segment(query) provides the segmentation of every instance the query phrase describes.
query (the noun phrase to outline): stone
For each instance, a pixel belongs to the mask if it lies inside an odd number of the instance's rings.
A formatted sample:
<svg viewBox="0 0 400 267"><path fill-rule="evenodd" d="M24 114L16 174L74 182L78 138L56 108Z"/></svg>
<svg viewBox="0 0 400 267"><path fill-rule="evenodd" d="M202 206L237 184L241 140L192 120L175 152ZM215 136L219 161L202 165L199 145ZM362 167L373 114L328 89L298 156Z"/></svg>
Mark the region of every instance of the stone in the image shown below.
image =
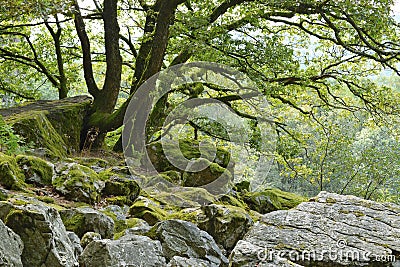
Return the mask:
<svg viewBox="0 0 400 267"><path fill-rule="evenodd" d="M243 197L244 202L246 203L249 208L263 214L273 211L285 209L290 209L295 207L299 204L309 199L289 192L285 192L275 188L270 188L262 191L250 192L246 193Z"/></svg>
<svg viewBox="0 0 400 267"><path fill-rule="evenodd" d="M78 236L73 232L71 231L67 231L67 235L72 244L72 246L74 253L76 259L78 259L83 250L82 246L80 244L80 240Z"/></svg>
<svg viewBox="0 0 400 267"><path fill-rule="evenodd" d="M106 184L102 181L97 173L90 168L76 163L60 163L56 167L57 174L53 180L52 183L56 190L70 200L75 201L88 203L90 204L96 202L100 196L100 193Z"/></svg>
<svg viewBox="0 0 400 267"><path fill-rule="evenodd" d="M56 267L60 266L64 267L77 266L78 263L74 252L73 245L68 237L68 234L56 209L43 205L26 203L22 206L14 205L5 218L6 225L19 235L24 245L24 247L21 258L24 266Z"/></svg>
<svg viewBox="0 0 400 267"><path fill-rule="evenodd" d="M36 184L41 186L48 185L52 185L52 180L55 174L54 166L53 164L38 157L33 156L21 155L16 156L16 162L23 171L25 178L25 182Z"/></svg>
<svg viewBox="0 0 400 267"><path fill-rule="evenodd" d="M81 140L81 133L84 123L84 119L91 103L91 98L87 96L77 96L60 100L51 101L47 100L42 100L19 107L0 110L0 115L3 115L6 122L13 126L14 131L25 139L29 143L33 144L34 148L44 148L46 156L58 158L62 158L69 154L75 153L80 151L80 146L83 140Z"/></svg>
<svg viewBox="0 0 400 267"><path fill-rule="evenodd" d="M253 264L256 258L253 256L258 253L270 255L276 255L301 265L310 266L343 266L347 265L356 266L389 266L397 256L397 262L393 264L399 264L400 249L400 206L390 203L380 203L366 200L352 196L345 196L332 193L323 192L308 202L302 203L290 210L280 210L265 214L260 222L256 223L236 246L232 252L231 257L234 266L243 266L242 263ZM248 252L243 254L244 244L248 247Z"/></svg>
<svg viewBox="0 0 400 267"><path fill-rule="evenodd" d="M167 220L158 223L146 234L152 238L159 240L162 244L164 256L170 260L175 256L190 258L197 258L203 260L208 261L211 266L228 266L228 261L211 236L206 232L201 230L193 223L180 220Z"/></svg>
<svg viewBox="0 0 400 267"><path fill-rule="evenodd" d="M208 261L195 258L186 258L178 256L174 256L168 264L167 267L194 267L192 266L201 267L208 267L210 266L210 262L208 262Z"/></svg>
<svg viewBox="0 0 400 267"><path fill-rule="evenodd" d="M0 152L0 184L4 186L6 189L19 190L23 190L26 186L25 181L25 177L22 171L17 164L15 158L10 156L8 156Z"/></svg>
<svg viewBox="0 0 400 267"><path fill-rule="evenodd" d="M79 260L81 267L90 267L94 266L99 267L140 266L166 266L166 260L162 254L162 248L159 241L152 240L148 237L135 235L126 235L117 240L112 240L106 239L100 240L96 240L88 244L84 250Z"/></svg>
<svg viewBox="0 0 400 267"><path fill-rule="evenodd" d="M162 208L159 204L147 198L140 196L130 208L129 210L129 214L133 217L139 218L145 220L149 225L153 225L160 221L165 220L167 216L167 213Z"/></svg>
<svg viewBox="0 0 400 267"><path fill-rule="evenodd" d="M77 234L81 238L87 232L95 232L100 234L104 238L112 238L114 234L114 223L113 219L103 213L88 207L83 207L79 208L62 210L60 212L61 217L67 230L72 231Z"/></svg>
<svg viewBox="0 0 400 267"><path fill-rule="evenodd" d="M105 180L105 185L101 193L103 197L119 196L124 198L123 202L118 204L131 206L138 196L140 192L140 188L136 181L130 178L130 176L125 176L115 173L111 172L111 170L106 170L98 174L104 182ZM108 198L107 202L110 202L110 198Z"/></svg>
<svg viewBox="0 0 400 267"><path fill-rule="evenodd" d="M22 267L21 255L24 247L20 237L16 234L0 220L0 266Z"/></svg>
<svg viewBox="0 0 400 267"><path fill-rule="evenodd" d="M278 255L269 254L262 248L245 241L241 240L237 244L234 251L231 254L229 258L230 263L230 267L252 266L269 267L302 267L302 265L297 264L287 259L283 258Z"/></svg>
<svg viewBox="0 0 400 267"><path fill-rule="evenodd" d="M101 240L102 239L100 234L99 233L91 232L86 232L82 237L80 243L80 244L83 249L86 248L87 245L93 241L97 240Z"/></svg>
<svg viewBox="0 0 400 267"><path fill-rule="evenodd" d="M199 228L209 233L214 239L217 243L221 245L227 250L232 250L238 241L242 238L252 225L253 221L244 209L238 207L226 205L222 205L210 204L212 205L203 206L202 209L204 212L206 219L198 223Z"/></svg>

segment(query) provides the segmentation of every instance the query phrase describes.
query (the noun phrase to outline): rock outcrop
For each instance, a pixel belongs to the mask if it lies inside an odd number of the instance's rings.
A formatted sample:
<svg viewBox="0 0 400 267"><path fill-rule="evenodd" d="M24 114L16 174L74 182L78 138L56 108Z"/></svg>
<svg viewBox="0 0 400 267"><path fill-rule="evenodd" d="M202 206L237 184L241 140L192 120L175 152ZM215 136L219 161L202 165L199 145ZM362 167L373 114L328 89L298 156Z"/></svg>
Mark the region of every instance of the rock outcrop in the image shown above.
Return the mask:
<svg viewBox="0 0 400 267"><path fill-rule="evenodd" d="M23 243L18 235L16 234L9 228L0 220L0 266L22 267L21 255L23 250Z"/></svg>
<svg viewBox="0 0 400 267"><path fill-rule="evenodd" d="M164 255L168 260L172 260L176 256L187 258L201 259L208 262L209 266L227 266L228 261L211 236L206 232L199 229L195 224L180 220L166 220L155 225L147 234L151 237L160 241L162 245Z"/></svg>
<svg viewBox="0 0 400 267"><path fill-rule="evenodd" d="M400 207L394 204L373 202L352 196L344 196L326 192L322 192L312 201L302 203L295 208L287 211L281 210L272 212L264 215L260 222L256 223L245 236L243 240L238 242L230 257L233 266L252 266L273 261L276 256L307 266L390 266L394 260L400 256Z"/></svg>
<svg viewBox="0 0 400 267"><path fill-rule="evenodd" d="M44 156L57 157L64 157L69 153L77 152L80 150L81 138L81 132L86 114L91 102L91 98L87 96L78 96L61 100L51 101L42 100L19 107L0 110L0 113L8 124L12 125L14 130L20 135L33 144L35 148L44 148Z"/></svg>
<svg viewBox="0 0 400 267"><path fill-rule="evenodd" d="M26 202L22 205L14 205L4 204L0 206L0 209L4 209L8 213L4 220L5 224L15 232L21 239L23 243L23 251L21 257L23 265L26 266L68 267L77 266L78 263L75 254L74 247L68 236L67 232L58 213L55 209L43 204L39 204Z"/></svg>
<svg viewBox="0 0 400 267"><path fill-rule="evenodd" d="M90 267L94 266L99 267L136 266L166 266L166 260L162 254L162 248L159 241L151 240L149 237L136 235L126 235L117 240L110 240L106 239L102 240L96 240L88 244L84 250L79 260L81 267Z"/></svg>
<svg viewBox="0 0 400 267"><path fill-rule="evenodd" d="M111 218L100 212L91 208L87 207L83 207L81 208L62 210L60 212L61 217L67 230L72 231L80 237L81 237L87 232L95 232L100 234L102 238L112 238L114 234L114 222Z"/></svg>

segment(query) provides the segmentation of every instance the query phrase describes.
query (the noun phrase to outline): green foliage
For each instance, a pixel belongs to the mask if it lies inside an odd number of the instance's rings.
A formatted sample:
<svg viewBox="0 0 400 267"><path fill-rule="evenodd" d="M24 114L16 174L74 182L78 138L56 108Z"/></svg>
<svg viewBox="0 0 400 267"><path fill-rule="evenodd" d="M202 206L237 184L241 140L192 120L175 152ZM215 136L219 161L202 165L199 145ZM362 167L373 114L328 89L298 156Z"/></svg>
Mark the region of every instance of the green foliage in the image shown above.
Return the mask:
<svg viewBox="0 0 400 267"><path fill-rule="evenodd" d="M9 154L14 154L22 152L27 148L23 146L24 142L22 137L15 133L12 127L5 122L1 115L0 116L0 152L2 152L11 155Z"/></svg>

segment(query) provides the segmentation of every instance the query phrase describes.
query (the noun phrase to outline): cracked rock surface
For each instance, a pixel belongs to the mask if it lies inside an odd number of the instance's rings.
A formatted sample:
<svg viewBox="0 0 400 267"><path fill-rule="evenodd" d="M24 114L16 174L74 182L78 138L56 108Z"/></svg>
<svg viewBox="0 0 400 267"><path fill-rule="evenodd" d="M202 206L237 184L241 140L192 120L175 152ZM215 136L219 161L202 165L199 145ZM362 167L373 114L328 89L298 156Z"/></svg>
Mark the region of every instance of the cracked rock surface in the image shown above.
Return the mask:
<svg viewBox="0 0 400 267"><path fill-rule="evenodd" d="M257 264L261 266L266 266L280 258L306 266L399 266L400 262L400 206L389 203L379 203L352 196L345 196L332 193L322 192L316 197L308 202L302 203L292 210L281 210L265 214L260 222L256 223L234 249L230 257L232 266L253 266Z"/></svg>

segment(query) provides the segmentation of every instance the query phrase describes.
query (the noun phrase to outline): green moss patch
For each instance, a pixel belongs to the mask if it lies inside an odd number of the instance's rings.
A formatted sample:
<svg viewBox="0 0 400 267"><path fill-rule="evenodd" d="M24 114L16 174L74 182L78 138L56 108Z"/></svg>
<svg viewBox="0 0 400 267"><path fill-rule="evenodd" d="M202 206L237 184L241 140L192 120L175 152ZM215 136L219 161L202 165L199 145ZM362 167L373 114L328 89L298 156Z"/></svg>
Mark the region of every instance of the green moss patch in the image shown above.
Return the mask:
<svg viewBox="0 0 400 267"><path fill-rule="evenodd" d="M37 183L41 185L51 185L54 172L52 165L48 162L40 158L33 156L19 155L16 157L16 161L23 171L27 182Z"/></svg>
<svg viewBox="0 0 400 267"><path fill-rule="evenodd" d="M306 198L289 192L285 192L275 188L271 188L260 192L250 192L245 194L243 198L244 201L248 206L251 209L261 213L266 213L277 210L281 210L290 209L295 207L299 204L308 200Z"/></svg>
<svg viewBox="0 0 400 267"><path fill-rule="evenodd" d="M4 154L0 153L0 184L4 186L6 189L19 190L23 190L27 186L25 182L25 177L22 171L17 164L17 163L14 157L8 156Z"/></svg>

